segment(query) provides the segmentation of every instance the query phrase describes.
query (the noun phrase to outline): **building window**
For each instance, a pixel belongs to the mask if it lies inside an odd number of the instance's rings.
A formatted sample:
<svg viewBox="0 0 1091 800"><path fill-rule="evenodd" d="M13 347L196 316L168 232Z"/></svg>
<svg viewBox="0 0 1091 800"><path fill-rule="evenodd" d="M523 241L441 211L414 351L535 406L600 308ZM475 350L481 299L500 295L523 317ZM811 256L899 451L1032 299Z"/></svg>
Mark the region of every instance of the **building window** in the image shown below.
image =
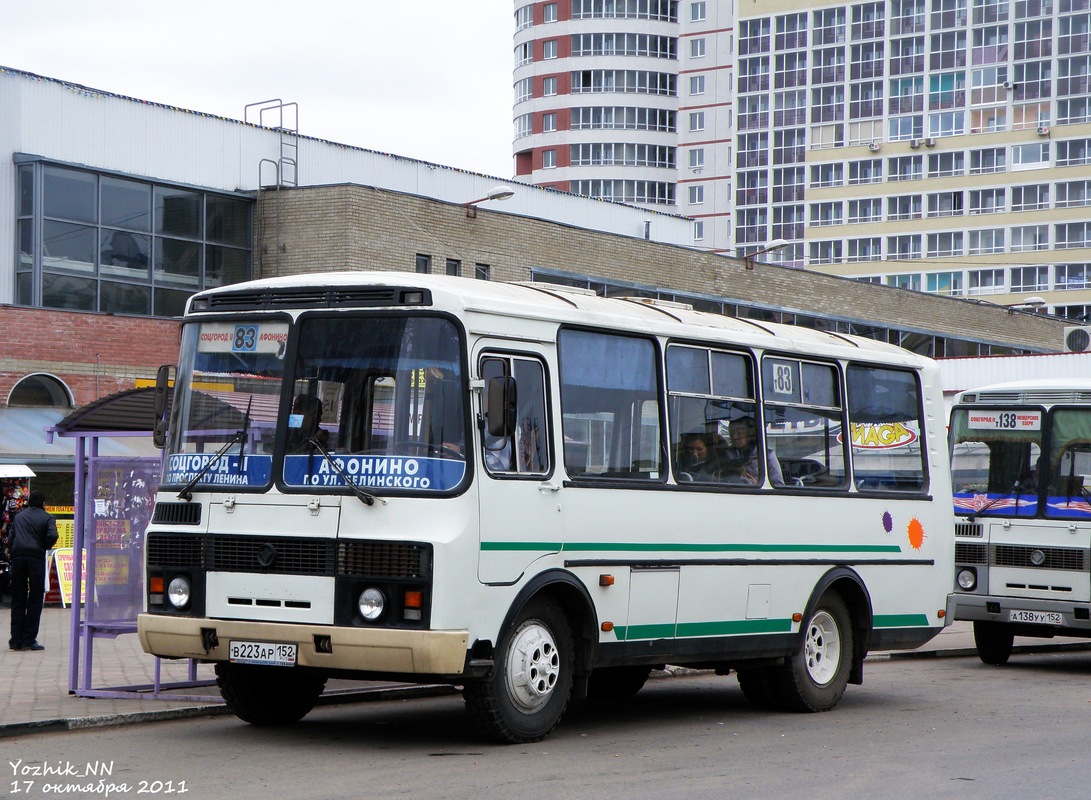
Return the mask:
<svg viewBox="0 0 1091 800"><path fill-rule="evenodd" d="M969 195L969 215L981 214L997 213L1005 211L1006 189L1001 187L981 190L970 190Z"/></svg>
<svg viewBox="0 0 1091 800"><path fill-rule="evenodd" d="M1045 250L1049 248L1049 225L1032 225L1030 226L1016 226L1011 229L1011 252L1023 252Z"/></svg>
<svg viewBox="0 0 1091 800"><path fill-rule="evenodd" d="M1005 289L1005 269L982 269L969 271L968 275L969 279L968 294L973 295L1003 293Z"/></svg>
<svg viewBox="0 0 1091 800"><path fill-rule="evenodd" d="M516 104L530 100L532 97L532 78L525 78L514 83L515 101Z"/></svg>
<svg viewBox="0 0 1091 800"><path fill-rule="evenodd" d="M698 220L694 222L693 232L694 240L696 241L700 241L704 239L704 221Z"/></svg>
<svg viewBox="0 0 1091 800"><path fill-rule="evenodd" d="M1091 180L1078 180L1056 184L1056 207L1061 208L1091 205Z"/></svg>
<svg viewBox="0 0 1091 800"><path fill-rule="evenodd" d="M532 63L532 42L526 42L517 45L514 50L515 62L515 67L521 67Z"/></svg>
<svg viewBox="0 0 1091 800"><path fill-rule="evenodd" d="M543 10L544 23L553 23L558 21L558 3L548 3L544 5Z"/></svg>
<svg viewBox="0 0 1091 800"><path fill-rule="evenodd" d="M925 291L929 293L952 296L963 295L963 274L960 270L947 272L925 273L926 285Z"/></svg>
<svg viewBox="0 0 1091 800"><path fill-rule="evenodd" d="M1044 210L1049 208L1049 184L1033 184L1035 185L1012 186L1011 211L1017 211Z"/></svg>
<svg viewBox="0 0 1091 800"><path fill-rule="evenodd" d="M705 93L705 75L696 75L690 77L689 86L689 91L690 95L700 95Z"/></svg>
<svg viewBox="0 0 1091 800"><path fill-rule="evenodd" d="M431 273L431 256L417 253L415 257L415 269L416 273L425 274Z"/></svg>
<svg viewBox="0 0 1091 800"><path fill-rule="evenodd" d="M858 223L877 222L882 220L882 198L870 198L864 199L848 200L848 223Z"/></svg>
<svg viewBox="0 0 1091 800"><path fill-rule="evenodd" d="M886 276L886 284L893 287L915 291L921 291L922 283L920 273L910 273L908 274L895 274Z"/></svg>
<svg viewBox="0 0 1091 800"><path fill-rule="evenodd" d="M491 280L491 267L489 264L481 263L475 263L475 272L474 277L478 280L482 280L486 281Z"/></svg>
<svg viewBox="0 0 1091 800"><path fill-rule="evenodd" d="M1048 290L1049 276L1049 266L1040 266L1015 267L1011 269L1011 292L1044 291Z"/></svg>
<svg viewBox="0 0 1091 800"><path fill-rule="evenodd" d="M1004 172L1006 168L1006 152L1004 147L979 149L970 151L970 175Z"/></svg>
<svg viewBox="0 0 1091 800"><path fill-rule="evenodd" d="M1091 288L1091 264L1083 263L1061 264L1056 266L1055 289L1060 290L1074 290Z"/></svg>
<svg viewBox="0 0 1091 800"><path fill-rule="evenodd" d="M995 254L1005 252L1005 228L997 229L971 230L968 234L969 239L968 250L969 255ZM971 276L971 294L973 289L972 274Z"/></svg>
<svg viewBox="0 0 1091 800"><path fill-rule="evenodd" d="M704 185L694 185L689 187L688 193L689 197L689 204L693 205L704 204Z"/></svg>
<svg viewBox="0 0 1091 800"><path fill-rule="evenodd" d="M557 114L553 112L543 114L542 120L543 122L543 132L555 132L557 129Z"/></svg>
<svg viewBox="0 0 1091 800"><path fill-rule="evenodd" d="M689 115L689 130L692 132L704 130L705 124L705 116L704 112L691 112Z"/></svg>
<svg viewBox="0 0 1091 800"><path fill-rule="evenodd" d="M557 83L557 77L545 77L543 80L543 96L554 96L558 94Z"/></svg>
<svg viewBox="0 0 1091 800"><path fill-rule="evenodd" d="M964 250L963 243L963 231L944 231L940 232L927 234L926 247L926 256L930 258L935 257L946 257L963 255Z"/></svg>
<svg viewBox="0 0 1091 800"><path fill-rule="evenodd" d="M453 259L448 258L446 261L446 275L457 277L461 275L461 260Z"/></svg>
<svg viewBox="0 0 1091 800"><path fill-rule="evenodd" d="M524 114L517 117L514 122L515 127L514 134L515 139L523 138L532 134L532 114Z"/></svg>
<svg viewBox="0 0 1091 800"><path fill-rule="evenodd" d="M703 169L705 162L704 148L692 148L689 152L689 163L690 169Z"/></svg>
<svg viewBox="0 0 1091 800"><path fill-rule="evenodd" d="M706 41L704 37L692 39L690 41L690 58L703 58L706 54Z"/></svg>
<svg viewBox="0 0 1091 800"><path fill-rule="evenodd" d="M181 316L188 297L199 290L249 280L252 270L252 199L105 175L38 162L18 165L19 200L16 224L19 258L16 268L16 302L21 305L155 316Z"/></svg>
<svg viewBox="0 0 1091 800"><path fill-rule="evenodd" d="M543 44L543 59L546 60L556 59L558 56L558 42L555 40L546 40Z"/></svg>
<svg viewBox="0 0 1091 800"><path fill-rule="evenodd" d="M706 2L702 0L699 2L692 2L690 5L690 22L697 22L706 20L707 16Z"/></svg>
<svg viewBox="0 0 1091 800"><path fill-rule="evenodd" d="M552 149L547 149L542 152L542 169L552 169L556 167L556 151Z"/></svg>

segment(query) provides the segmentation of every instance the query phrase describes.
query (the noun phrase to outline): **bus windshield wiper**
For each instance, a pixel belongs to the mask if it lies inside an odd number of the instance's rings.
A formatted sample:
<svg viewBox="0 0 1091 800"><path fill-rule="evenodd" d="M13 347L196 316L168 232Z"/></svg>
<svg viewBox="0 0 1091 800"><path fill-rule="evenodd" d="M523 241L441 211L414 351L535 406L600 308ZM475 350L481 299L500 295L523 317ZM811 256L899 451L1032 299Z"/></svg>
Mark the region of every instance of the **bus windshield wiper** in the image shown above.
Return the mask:
<svg viewBox="0 0 1091 800"><path fill-rule="evenodd" d="M388 504L385 499L368 493L359 487L347 474L343 468L326 449L315 434L306 439L308 444L315 448L340 476L355 496L368 506L373 505L377 499L384 505Z"/></svg>
<svg viewBox="0 0 1091 800"><path fill-rule="evenodd" d="M224 455L230 447L237 443L240 444L240 470L243 468L246 444L248 433L253 395L249 399L243 423L243 427L238 431L214 454L177 495L180 499L184 499L188 501L192 499L192 489Z"/></svg>
<svg viewBox="0 0 1091 800"><path fill-rule="evenodd" d="M988 502L981 508L970 514L967 518L967 522L973 522L977 517L985 512L1001 501L1011 496L1015 496L1016 502L1015 510L1018 512L1019 497L1020 497L1022 485L1020 481L1016 480L1008 491L999 495Z"/></svg>

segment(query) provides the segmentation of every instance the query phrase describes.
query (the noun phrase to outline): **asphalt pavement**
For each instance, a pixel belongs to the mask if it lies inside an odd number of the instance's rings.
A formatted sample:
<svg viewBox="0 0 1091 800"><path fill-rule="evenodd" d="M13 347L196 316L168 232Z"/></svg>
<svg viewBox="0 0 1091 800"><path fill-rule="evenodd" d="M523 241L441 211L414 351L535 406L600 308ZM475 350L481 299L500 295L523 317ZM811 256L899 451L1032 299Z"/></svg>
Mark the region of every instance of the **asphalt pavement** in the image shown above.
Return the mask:
<svg viewBox="0 0 1091 800"><path fill-rule="evenodd" d="M174 718L228 713L215 686L212 666L199 664L192 682L187 662L160 660L158 685L156 681L156 659L142 652L136 633L93 639L93 668L88 680L82 680L87 660L84 649L78 655L75 691L69 691L71 609L48 605L43 612L38 640L46 648L41 651L0 650L0 738L50 730L68 730ZM868 659L976 657L970 623L955 622L917 651L872 652ZM382 700L422 694L452 691L449 687L425 687L388 683L346 683L329 685L324 702ZM1016 638L1016 652L1080 648L1091 649L1091 641L1059 638L1051 640ZM10 605L0 606L0 630L10 630ZM669 677L670 671L657 677Z"/></svg>

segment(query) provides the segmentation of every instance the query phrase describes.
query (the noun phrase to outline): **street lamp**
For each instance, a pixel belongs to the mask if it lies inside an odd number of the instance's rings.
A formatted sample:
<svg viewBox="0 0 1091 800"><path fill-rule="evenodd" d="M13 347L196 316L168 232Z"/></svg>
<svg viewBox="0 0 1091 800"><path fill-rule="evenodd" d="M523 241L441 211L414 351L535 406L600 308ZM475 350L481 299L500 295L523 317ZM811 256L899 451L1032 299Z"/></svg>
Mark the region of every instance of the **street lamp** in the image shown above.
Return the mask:
<svg viewBox="0 0 1091 800"><path fill-rule="evenodd" d="M466 215L469 218L476 218L477 214L477 210L476 205L482 202L495 200L500 201L508 199L514 195L514 190L510 187L504 185L500 185L489 191L486 196L475 200L465 203Z"/></svg>
<svg viewBox="0 0 1091 800"><path fill-rule="evenodd" d="M783 239L775 239L764 248L748 254L744 254L744 265L747 270L753 270L756 257L764 254L782 249L789 244L787 240Z"/></svg>

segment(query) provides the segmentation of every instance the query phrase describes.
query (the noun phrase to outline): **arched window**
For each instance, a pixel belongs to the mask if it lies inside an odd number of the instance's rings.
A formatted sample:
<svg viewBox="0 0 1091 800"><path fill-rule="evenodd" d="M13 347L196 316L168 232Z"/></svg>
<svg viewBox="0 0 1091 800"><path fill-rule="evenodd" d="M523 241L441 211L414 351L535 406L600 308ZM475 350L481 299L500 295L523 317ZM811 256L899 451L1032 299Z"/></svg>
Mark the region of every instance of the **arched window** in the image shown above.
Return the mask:
<svg viewBox="0 0 1091 800"><path fill-rule="evenodd" d="M73 408L75 404L71 392L65 383L55 376L40 373L26 376L19 381L12 389L8 399L8 406L23 406Z"/></svg>

